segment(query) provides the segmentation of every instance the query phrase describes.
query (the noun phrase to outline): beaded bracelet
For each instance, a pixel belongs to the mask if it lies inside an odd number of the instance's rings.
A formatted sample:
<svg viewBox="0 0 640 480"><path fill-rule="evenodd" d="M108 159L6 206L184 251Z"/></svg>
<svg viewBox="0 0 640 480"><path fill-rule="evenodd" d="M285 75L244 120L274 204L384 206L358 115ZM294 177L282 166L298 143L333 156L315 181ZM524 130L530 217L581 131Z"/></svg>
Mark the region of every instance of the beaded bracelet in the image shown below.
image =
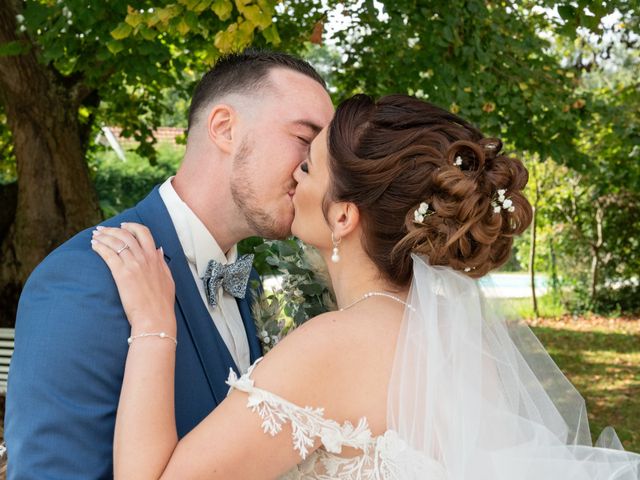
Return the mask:
<svg viewBox="0 0 640 480"><path fill-rule="evenodd" d="M134 336L130 336L127 340L128 344L131 345L133 341L134 340L138 338L154 336L157 336L161 338L166 338L172 340L175 344L177 347L177 339L169 335L164 332L159 332L155 333L142 333Z"/></svg>

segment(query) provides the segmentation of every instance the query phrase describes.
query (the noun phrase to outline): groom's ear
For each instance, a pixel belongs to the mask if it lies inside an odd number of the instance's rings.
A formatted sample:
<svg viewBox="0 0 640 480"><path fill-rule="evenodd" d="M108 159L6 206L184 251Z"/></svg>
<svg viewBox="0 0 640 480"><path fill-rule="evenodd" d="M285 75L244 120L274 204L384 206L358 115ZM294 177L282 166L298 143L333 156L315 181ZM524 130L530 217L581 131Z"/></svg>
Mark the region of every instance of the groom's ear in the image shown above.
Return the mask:
<svg viewBox="0 0 640 480"><path fill-rule="evenodd" d="M333 231L337 238L342 238L353 232L360 223L359 214L359 210L355 204L350 202L342 202L334 205L335 210L334 212L334 227Z"/></svg>
<svg viewBox="0 0 640 480"><path fill-rule="evenodd" d="M220 150L226 153L231 153L233 150L233 129L236 119L236 112L231 106L224 104L218 104L212 108L207 119L207 131L209 139L218 146Z"/></svg>

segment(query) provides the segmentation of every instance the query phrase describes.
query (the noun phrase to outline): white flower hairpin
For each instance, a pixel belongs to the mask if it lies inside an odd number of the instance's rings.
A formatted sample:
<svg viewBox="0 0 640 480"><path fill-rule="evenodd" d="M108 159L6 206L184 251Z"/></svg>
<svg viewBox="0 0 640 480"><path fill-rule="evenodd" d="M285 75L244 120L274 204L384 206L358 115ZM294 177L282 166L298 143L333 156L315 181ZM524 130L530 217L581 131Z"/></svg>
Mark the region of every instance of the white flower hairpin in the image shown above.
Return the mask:
<svg viewBox="0 0 640 480"><path fill-rule="evenodd" d="M461 156L459 155L455 157L454 165L461 167L463 163L463 160Z"/></svg>
<svg viewBox="0 0 640 480"><path fill-rule="evenodd" d="M433 213L432 211L429 211L429 204L425 202L422 202L419 206L419 208L414 211L414 222L419 223L423 223L426 216L427 216Z"/></svg>
<svg viewBox="0 0 640 480"><path fill-rule="evenodd" d="M511 199L505 197L506 189L497 189L497 198L498 199L494 198L491 203L494 213L499 213L503 209L509 212L515 212L515 207Z"/></svg>

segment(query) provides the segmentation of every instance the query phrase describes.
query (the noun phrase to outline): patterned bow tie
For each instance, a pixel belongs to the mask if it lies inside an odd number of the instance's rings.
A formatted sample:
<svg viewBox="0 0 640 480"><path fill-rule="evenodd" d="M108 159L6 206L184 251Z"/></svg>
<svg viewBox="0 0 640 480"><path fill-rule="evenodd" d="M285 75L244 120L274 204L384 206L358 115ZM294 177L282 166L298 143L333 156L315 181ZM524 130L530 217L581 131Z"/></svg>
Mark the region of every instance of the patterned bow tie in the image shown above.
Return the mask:
<svg viewBox="0 0 640 480"><path fill-rule="evenodd" d="M208 302L212 307L216 306L218 301L217 294L218 290L221 285L225 291L237 298L244 298L252 266L254 255L249 254L241 256L235 263L224 265L214 260L209 261L205 275L202 279L204 283L206 297Z"/></svg>

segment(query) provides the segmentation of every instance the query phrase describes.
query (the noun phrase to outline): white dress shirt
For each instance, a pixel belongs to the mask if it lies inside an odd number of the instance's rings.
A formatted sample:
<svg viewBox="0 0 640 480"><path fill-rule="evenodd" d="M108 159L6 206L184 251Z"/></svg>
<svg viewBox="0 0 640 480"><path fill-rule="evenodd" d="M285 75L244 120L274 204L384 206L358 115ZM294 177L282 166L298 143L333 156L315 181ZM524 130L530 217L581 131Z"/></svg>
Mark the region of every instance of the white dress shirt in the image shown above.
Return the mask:
<svg viewBox="0 0 640 480"><path fill-rule="evenodd" d="M237 257L237 245L233 246L226 255L221 249L207 228L191 209L180 198L171 184L173 177L169 177L159 188L159 193L169 213L203 302L207 308L214 324L225 343L240 372L246 372L250 364L249 344L244 326L235 297L229 294L220 287L218 293L217 307L211 307L206 300L205 290L202 278L205 274L209 260L216 260L222 264L233 263Z"/></svg>

